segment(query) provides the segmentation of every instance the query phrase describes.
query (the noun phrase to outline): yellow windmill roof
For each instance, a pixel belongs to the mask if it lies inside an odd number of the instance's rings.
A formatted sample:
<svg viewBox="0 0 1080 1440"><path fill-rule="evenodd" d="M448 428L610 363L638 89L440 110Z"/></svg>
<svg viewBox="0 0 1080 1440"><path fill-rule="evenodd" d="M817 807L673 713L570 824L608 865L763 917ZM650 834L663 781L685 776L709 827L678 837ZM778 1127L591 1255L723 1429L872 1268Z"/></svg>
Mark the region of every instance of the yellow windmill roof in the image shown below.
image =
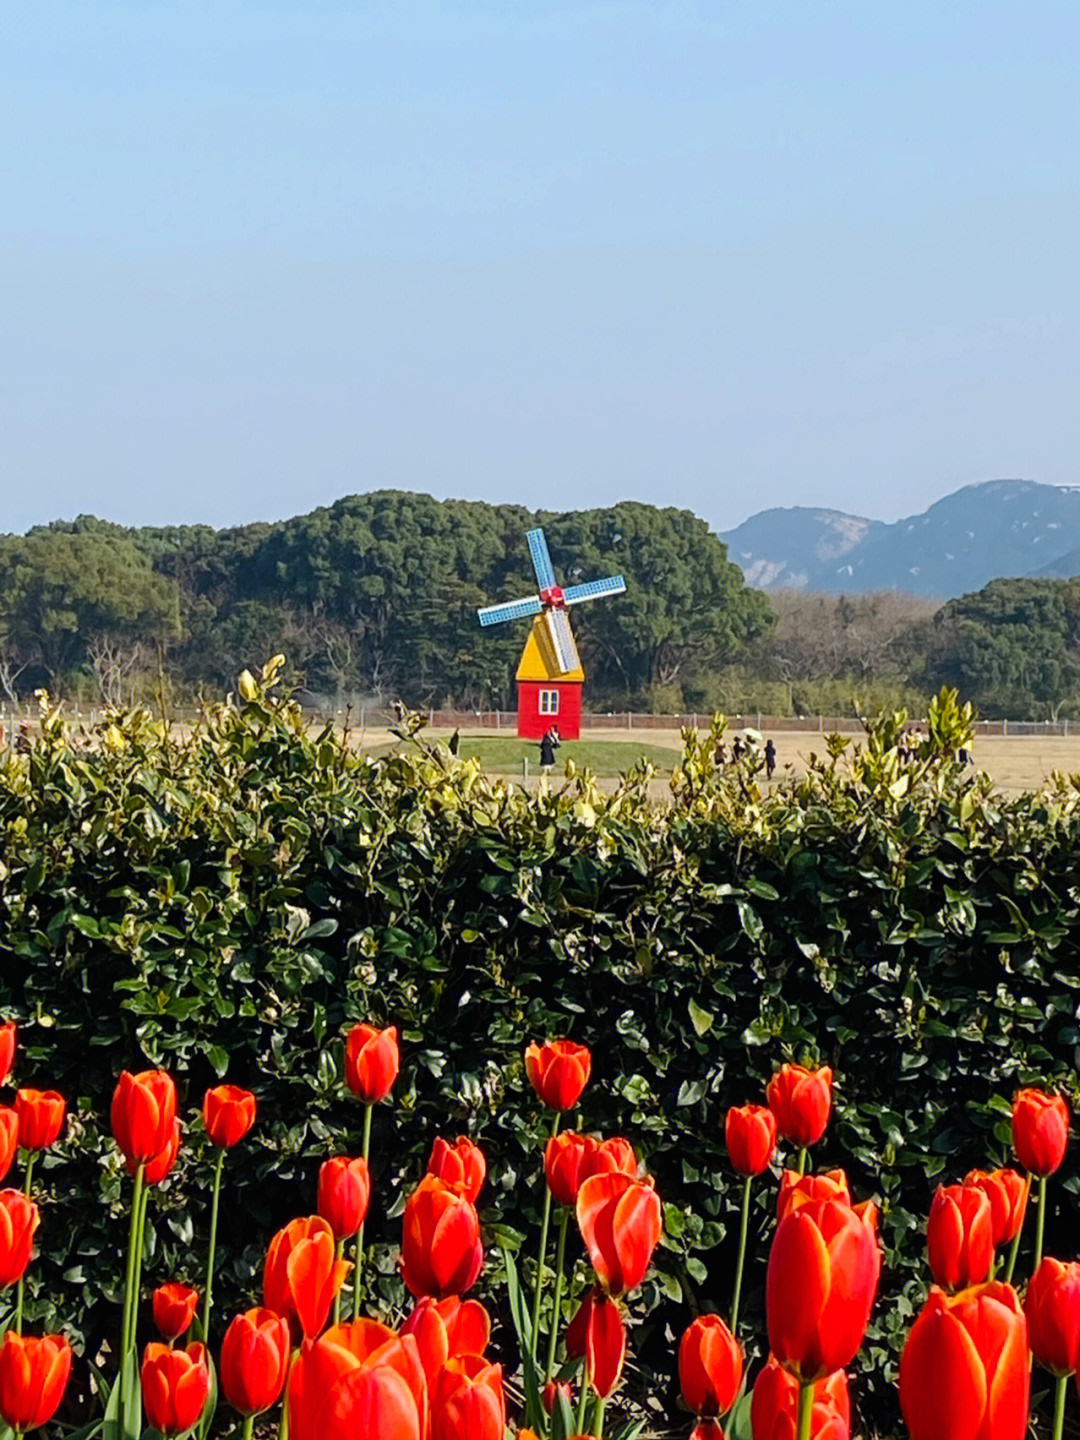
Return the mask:
<svg viewBox="0 0 1080 1440"><path fill-rule="evenodd" d="M575 683L583 683L585 676L580 665L570 672L560 672L544 618L541 614L535 618L516 673L517 681L554 681Z"/></svg>

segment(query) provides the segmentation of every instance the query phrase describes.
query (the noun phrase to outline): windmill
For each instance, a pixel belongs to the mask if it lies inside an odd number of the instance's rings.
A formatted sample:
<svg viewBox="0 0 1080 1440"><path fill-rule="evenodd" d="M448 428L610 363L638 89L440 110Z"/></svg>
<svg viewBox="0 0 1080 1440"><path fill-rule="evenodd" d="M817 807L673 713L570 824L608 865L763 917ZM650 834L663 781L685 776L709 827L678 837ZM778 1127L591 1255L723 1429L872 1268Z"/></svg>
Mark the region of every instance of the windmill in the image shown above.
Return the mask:
<svg viewBox="0 0 1080 1440"><path fill-rule="evenodd" d="M526 534L538 586L539 594L478 609L479 624L484 627L534 616L533 623L516 675L518 686L518 736L539 740L552 725L557 725L563 739L576 739L580 736L581 700L584 675L567 611L571 605L626 591L623 575L587 582L563 589L557 585L543 529L536 528Z"/></svg>

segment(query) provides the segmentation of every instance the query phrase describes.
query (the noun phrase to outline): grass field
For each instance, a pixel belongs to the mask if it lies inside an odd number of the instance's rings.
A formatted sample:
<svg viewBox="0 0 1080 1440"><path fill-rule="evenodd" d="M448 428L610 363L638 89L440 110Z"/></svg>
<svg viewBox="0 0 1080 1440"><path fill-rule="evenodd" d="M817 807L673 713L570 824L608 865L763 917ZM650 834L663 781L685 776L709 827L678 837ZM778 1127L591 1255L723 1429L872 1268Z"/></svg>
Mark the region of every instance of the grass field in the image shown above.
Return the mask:
<svg viewBox="0 0 1080 1440"><path fill-rule="evenodd" d="M642 758L668 771L678 754L678 749L661 743L635 741L628 736L624 738L586 739L574 742L564 742L556 754L555 775L562 775L566 758L572 757L578 769L589 767L601 778L613 779ZM482 735L460 737L458 754L464 760L478 755L485 771L494 774L524 776L523 762L527 759L530 776L539 771L539 743L511 737ZM440 733L435 737L445 742L449 737ZM377 752L385 752L390 746L375 747Z"/></svg>

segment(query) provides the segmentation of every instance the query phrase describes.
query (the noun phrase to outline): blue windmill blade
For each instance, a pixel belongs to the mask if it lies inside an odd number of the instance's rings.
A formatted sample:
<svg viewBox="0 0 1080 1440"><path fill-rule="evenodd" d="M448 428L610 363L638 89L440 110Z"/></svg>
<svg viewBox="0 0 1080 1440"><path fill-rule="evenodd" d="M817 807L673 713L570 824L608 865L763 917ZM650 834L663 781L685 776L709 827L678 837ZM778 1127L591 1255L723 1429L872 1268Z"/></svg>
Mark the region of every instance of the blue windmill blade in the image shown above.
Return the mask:
<svg viewBox="0 0 1080 1440"><path fill-rule="evenodd" d="M626 588L625 578L621 575L584 583L567 588L564 593L564 601L568 606L582 601L625 592Z"/></svg>
<svg viewBox="0 0 1080 1440"><path fill-rule="evenodd" d="M538 587L541 591L555 586L555 576L543 529L538 528L527 532L527 540L537 579Z"/></svg>
<svg viewBox="0 0 1080 1440"><path fill-rule="evenodd" d="M509 602L505 602L481 608L477 612L480 625L485 627L539 614L543 607L538 597L534 596Z"/></svg>
<svg viewBox="0 0 1080 1440"><path fill-rule="evenodd" d="M567 674L580 668L581 663L567 614L564 609L549 609L546 613L545 618L560 673Z"/></svg>

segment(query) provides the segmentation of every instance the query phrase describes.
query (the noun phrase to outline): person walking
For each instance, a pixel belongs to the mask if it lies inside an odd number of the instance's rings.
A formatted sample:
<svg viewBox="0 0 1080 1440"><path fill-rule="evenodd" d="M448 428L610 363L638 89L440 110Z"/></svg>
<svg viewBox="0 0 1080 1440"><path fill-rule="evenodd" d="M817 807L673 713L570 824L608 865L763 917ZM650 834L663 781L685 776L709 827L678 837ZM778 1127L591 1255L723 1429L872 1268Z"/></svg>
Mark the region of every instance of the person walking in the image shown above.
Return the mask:
<svg viewBox="0 0 1080 1440"><path fill-rule="evenodd" d="M771 781L775 769L776 757L776 751L775 744L770 736L766 741L764 748L764 756L767 780Z"/></svg>

